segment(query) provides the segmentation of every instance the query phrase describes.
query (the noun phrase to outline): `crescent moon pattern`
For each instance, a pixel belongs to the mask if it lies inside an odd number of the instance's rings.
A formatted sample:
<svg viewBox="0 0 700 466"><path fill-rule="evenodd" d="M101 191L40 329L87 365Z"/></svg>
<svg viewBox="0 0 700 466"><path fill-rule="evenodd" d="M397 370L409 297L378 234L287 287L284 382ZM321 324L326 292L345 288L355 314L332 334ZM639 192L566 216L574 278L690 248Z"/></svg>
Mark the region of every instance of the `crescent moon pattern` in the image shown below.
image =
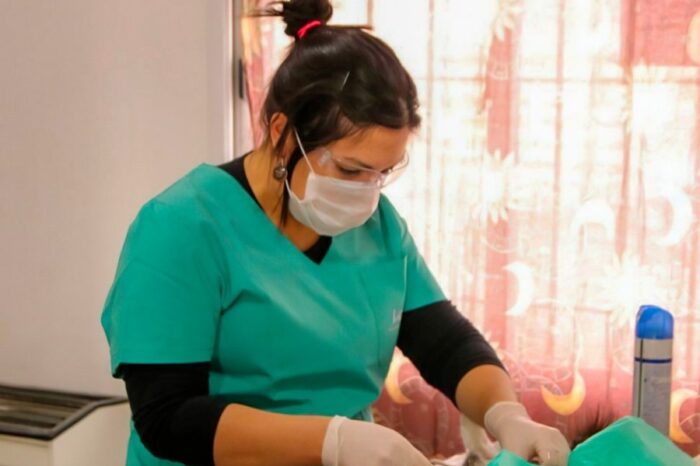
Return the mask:
<svg viewBox="0 0 700 466"><path fill-rule="evenodd" d="M682 388L673 391L671 397L669 436L673 441L682 444L689 444L693 443L693 439L688 436L681 426L680 411L682 405L685 401L699 396L698 392L689 389Z"/></svg>
<svg viewBox="0 0 700 466"><path fill-rule="evenodd" d="M406 358L401 354L397 352L392 359L385 382L385 387L389 396L394 403L402 405L409 404L413 402L410 398L403 394L400 387L400 381L399 377L401 368L406 361Z"/></svg>
<svg viewBox="0 0 700 466"><path fill-rule="evenodd" d="M512 262L503 269L513 274L517 283L517 293L515 303L510 307L506 313L507 316L520 316L524 314L531 305L534 300L535 290L535 283L532 268L523 262Z"/></svg>
<svg viewBox="0 0 700 466"><path fill-rule="evenodd" d="M605 201L598 199L593 199L587 201L579 208L574 216L571 226L571 230L573 234L577 234L581 227L587 224L599 224L604 228L607 240L613 240L615 232L615 216L613 210Z"/></svg>
<svg viewBox="0 0 700 466"><path fill-rule="evenodd" d="M671 225L666 235L656 241L660 246L671 246L679 243L685 236L691 228L693 221L693 208L690 199L682 190L675 188L657 196L667 200L672 210L672 220Z"/></svg>
<svg viewBox="0 0 700 466"><path fill-rule="evenodd" d="M560 415L567 416L572 414L578 410L582 405L586 395L586 387L584 379L578 371L576 370L574 382L572 389L568 394L556 395L543 385L540 388L542 397L546 405L556 413Z"/></svg>

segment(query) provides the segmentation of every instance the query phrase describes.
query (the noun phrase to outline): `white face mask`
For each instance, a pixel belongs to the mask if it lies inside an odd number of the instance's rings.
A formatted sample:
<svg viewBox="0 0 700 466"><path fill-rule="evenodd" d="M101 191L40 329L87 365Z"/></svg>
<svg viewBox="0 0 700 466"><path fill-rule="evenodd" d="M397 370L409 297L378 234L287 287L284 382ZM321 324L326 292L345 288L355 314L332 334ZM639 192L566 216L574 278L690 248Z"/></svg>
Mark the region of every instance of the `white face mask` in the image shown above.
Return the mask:
<svg viewBox="0 0 700 466"><path fill-rule="evenodd" d="M295 129L297 141L310 171L307 178L304 199L299 199L290 187L289 182L285 180L286 186L289 193L289 208L292 215L301 223L312 229L321 235L335 236L363 224L369 219L376 209L379 201L381 188L377 183L343 180L315 173Z"/></svg>

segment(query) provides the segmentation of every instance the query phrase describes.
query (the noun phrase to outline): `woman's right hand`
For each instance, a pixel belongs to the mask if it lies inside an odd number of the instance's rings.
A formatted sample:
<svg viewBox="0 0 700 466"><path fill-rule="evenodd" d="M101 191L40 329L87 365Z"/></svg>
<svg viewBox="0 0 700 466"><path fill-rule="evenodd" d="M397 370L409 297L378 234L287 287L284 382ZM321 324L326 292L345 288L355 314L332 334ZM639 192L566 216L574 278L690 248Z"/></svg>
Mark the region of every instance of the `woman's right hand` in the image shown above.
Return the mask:
<svg viewBox="0 0 700 466"><path fill-rule="evenodd" d="M397 432L388 428L369 422L352 420L345 417L335 416L328 425L322 449L322 466L431 466L430 461Z"/></svg>

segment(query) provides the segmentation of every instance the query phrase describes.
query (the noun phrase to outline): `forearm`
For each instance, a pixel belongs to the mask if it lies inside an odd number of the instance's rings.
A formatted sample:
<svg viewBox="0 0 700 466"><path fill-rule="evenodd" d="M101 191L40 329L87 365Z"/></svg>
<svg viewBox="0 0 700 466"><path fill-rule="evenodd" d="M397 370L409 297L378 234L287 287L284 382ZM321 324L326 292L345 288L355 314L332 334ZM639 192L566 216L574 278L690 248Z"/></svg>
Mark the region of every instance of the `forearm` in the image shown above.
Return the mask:
<svg viewBox="0 0 700 466"><path fill-rule="evenodd" d="M409 312L405 312L402 318L397 345L419 370L422 377L432 386L438 389L457 406L457 401L455 397L457 386L466 374L479 367L486 365L503 366L493 348L473 324L460 313L458 309L448 300L433 303Z"/></svg>
<svg viewBox="0 0 700 466"><path fill-rule="evenodd" d="M320 466L322 448L326 430L331 418L320 416L301 416L278 414L260 410L237 404L230 404L224 411L218 424L214 440L214 458L216 466L259 466L273 464L280 466Z"/></svg>
<svg viewBox="0 0 700 466"><path fill-rule="evenodd" d="M471 370L464 375L457 386L455 398L459 409L463 414L476 423L483 427L485 414L491 406L500 401L516 401L516 397L509 375L501 368L494 365L481 365Z"/></svg>

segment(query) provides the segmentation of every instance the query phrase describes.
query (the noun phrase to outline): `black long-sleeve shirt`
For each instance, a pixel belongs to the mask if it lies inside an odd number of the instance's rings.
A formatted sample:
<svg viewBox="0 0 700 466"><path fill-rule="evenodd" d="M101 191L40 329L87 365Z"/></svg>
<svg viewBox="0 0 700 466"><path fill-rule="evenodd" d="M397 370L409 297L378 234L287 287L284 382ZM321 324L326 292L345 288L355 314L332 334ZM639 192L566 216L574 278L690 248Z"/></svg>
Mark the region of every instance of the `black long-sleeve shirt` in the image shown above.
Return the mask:
<svg viewBox="0 0 700 466"><path fill-rule="evenodd" d="M174 364L122 364L121 369L133 415L134 425L143 443L155 456L192 465L213 465L213 442L218 422L227 403L208 392L209 362L203 361L198 363ZM458 383L469 370L484 364L503 366L492 348L479 332L456 308L451 302L444 300L404 313L400 325L397 346L412 361L426 381L444 394L456 404L455 393ZM243 169L243 160L246 155L219 166L233 176L257 202ZM332 237L323 236L304 253L317 264L322 261L332 242Z"/></svg>

